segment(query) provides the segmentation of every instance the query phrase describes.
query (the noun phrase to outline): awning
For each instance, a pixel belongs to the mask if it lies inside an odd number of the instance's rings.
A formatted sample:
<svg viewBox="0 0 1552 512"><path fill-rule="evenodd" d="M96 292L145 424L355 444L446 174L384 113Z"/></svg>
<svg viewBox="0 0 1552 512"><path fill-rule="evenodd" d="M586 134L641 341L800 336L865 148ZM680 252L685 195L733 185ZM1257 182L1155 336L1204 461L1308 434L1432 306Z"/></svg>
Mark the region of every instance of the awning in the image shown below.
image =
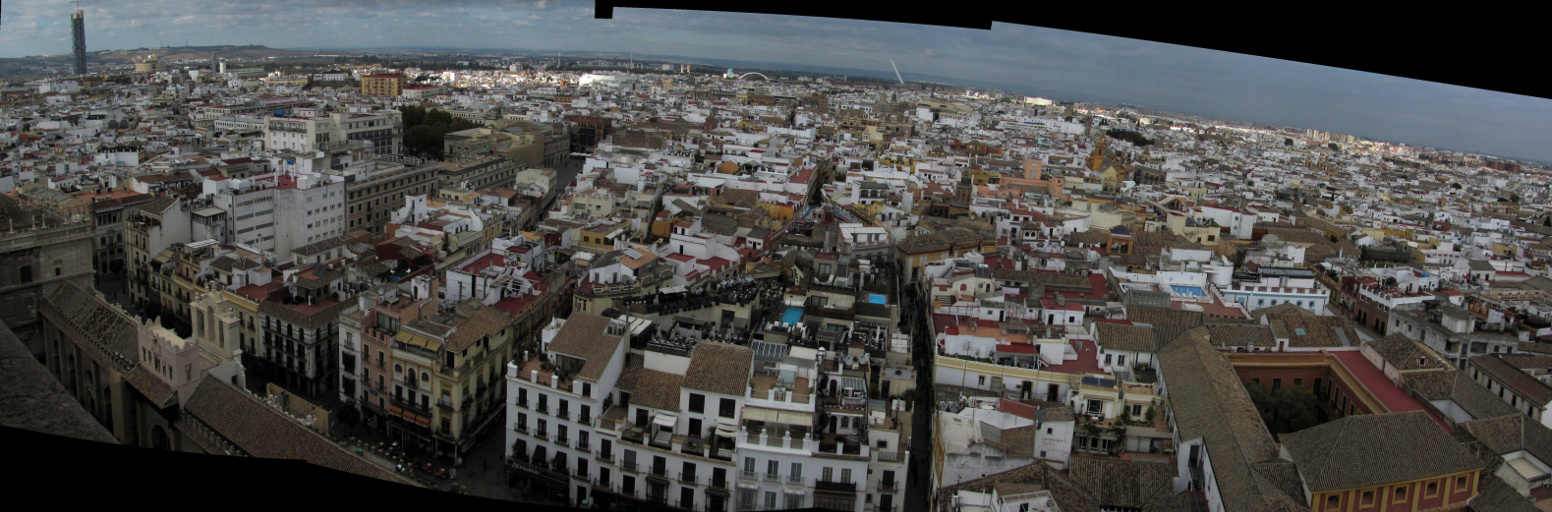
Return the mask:
<svg viewBox="0 0 1552 512"><path fill-rule="evenodd" d="M798 489L789 489L784 490L785 493L791 495L806 495L807 493L806 491Z"/></svg>
<svg viewBox="0 0 1552 512"><path fill-rule="evenodd" d="M789 425L811 426L813 422L812 413L780 410L746 406L742 412L742 418L748 420Z"/></svg>
<svg viewBox="0 0 1552 512"><path fill-rule="evenodd" d="M675 428L678 419L674 416L663 413L658 413L655 417L653 423L661 427L670 429Z"/></svg>
<svg viewBox="0 0 1552 512"><path fill-rule="evenodd" d="M723 423L718 423L714 433L718 436L735 439L739 431L737 426Z"/></svg>
<svg viewBox="0 0 1552 512"><path fill-rule="evenodd" d="M424 348L433 352L440 350L442 343L427 337L415 334L407 330L402 330L393 338L397 341L406 344Z"/></svg>
<svg viewBox="0 0 1552 512"><path fill-rule="evenodd" d="M737 484L738 489L753 490L759 490L759 486L755 484L750 484L741 482Z"/></svg>

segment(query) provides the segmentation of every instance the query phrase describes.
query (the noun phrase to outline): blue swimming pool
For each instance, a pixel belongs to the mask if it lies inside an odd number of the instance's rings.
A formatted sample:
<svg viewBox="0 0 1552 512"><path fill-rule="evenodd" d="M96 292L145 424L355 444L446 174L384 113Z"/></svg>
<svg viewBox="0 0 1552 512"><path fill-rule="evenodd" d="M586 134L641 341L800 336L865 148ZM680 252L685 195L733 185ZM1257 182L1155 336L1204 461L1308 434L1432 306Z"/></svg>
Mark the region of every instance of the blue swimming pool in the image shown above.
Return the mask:
<svg viewBox="0 0 1552 512"><path fill-rule="evenodd" d="M801 321L803 313L803 309L799 307L789 306L783 315L781 321L788 324L797 324Z"/></svg>
<svg viewBox="0 0 1552 512"><path fill-rule="evenodd" d="M1178 285L1170 285L1176 294L1200 297L1205 297L1206 293L1202 288L1194 286Z"/></svg>
<svg viewBox="0 0 1552 512"><path fill-rule="evenodd" d="M869 294L869 302L873 304L879 304L881 305L886 304L886 296L879 294Z"/></svg>

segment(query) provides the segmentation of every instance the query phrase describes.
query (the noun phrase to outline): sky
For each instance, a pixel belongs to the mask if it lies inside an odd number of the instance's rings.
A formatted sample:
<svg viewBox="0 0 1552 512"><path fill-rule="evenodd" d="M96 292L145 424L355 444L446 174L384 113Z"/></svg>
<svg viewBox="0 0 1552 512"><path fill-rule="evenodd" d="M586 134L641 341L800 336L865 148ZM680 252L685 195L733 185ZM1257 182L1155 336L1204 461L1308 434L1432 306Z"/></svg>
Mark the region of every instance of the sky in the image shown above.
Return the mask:
<svg viewBox="0 0 1552 512"><path fill-rule="evenodd" d="M890 71L891 58L902 72L954 77L1052 92L1053 99L1129 102L1153 109L1350 134L1360 137L1549 162L1552 156L1552 100L1183 46L1017 25L995 23L991 31L868 21L733 13L616 8L610 20L595 19L592 2L549 0L273 0L269 1L93 0L80 4L85 14L89 51L184 45L255 44L278 48L421 46L457 48L623 52ZM70 52L69 1L13 0L0 4L0 57L61 54Z"/></svg>

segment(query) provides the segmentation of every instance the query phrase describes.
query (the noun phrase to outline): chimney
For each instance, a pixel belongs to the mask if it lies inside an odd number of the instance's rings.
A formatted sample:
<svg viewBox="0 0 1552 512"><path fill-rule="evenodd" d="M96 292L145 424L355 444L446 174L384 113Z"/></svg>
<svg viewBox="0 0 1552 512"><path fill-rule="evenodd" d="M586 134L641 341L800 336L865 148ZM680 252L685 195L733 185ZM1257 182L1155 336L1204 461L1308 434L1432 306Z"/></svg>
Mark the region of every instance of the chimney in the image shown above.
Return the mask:
<svg viewBox="0 0 1552 512"><path fill-rule="evenodd" d="M537 383L537 378L538 370L532 370L531 373L530 381L533 383Z"/></svg>

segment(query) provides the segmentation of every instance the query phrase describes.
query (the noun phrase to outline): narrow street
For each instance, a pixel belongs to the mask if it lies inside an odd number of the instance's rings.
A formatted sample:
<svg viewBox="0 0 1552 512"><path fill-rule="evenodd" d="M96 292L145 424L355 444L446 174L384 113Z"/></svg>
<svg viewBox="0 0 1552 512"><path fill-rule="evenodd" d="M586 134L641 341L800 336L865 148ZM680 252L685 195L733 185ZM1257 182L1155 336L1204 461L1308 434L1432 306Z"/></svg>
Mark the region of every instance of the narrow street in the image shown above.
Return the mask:
<svg viewBox="0 0 1552 512"><path fill-rule="evenodd" d="M931 444L933 429L931 423L934 417L933 362L934 353L928 327L925 297L918 296L914 288L909 288L904 295L909 301L906 314L916 322L912 329L912 352L917 378L917 402L914 407L910 454L909 480L903 512L927 512L932 491L931 464L932 457Z"/></svg>

